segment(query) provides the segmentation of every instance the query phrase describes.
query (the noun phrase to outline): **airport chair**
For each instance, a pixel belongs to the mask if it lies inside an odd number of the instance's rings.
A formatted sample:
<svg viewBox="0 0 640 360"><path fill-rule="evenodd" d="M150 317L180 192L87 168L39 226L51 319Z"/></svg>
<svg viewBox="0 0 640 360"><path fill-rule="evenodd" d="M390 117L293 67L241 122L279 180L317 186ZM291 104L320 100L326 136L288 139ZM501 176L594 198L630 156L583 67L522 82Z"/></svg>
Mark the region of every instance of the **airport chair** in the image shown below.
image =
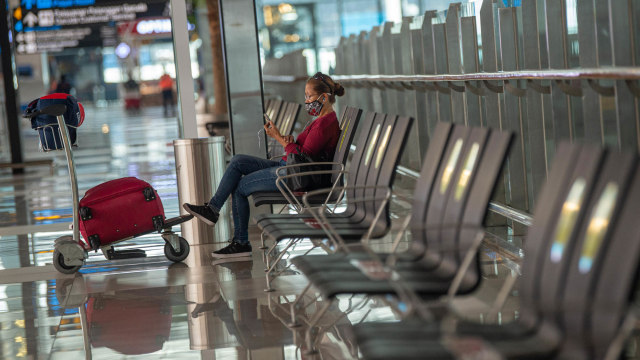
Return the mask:
<svg viewBox="0 0 640 360"><path fill-rule="evenodd" d="M395 255L393 278L398 278L419 295L431 297L444 295L448 291L454 293L467 293L476 288L480 281L479 264L472 265L470 254L475 254L482 238L478 234L492 193L512 139L511 134L495 130L439 124L430 143L421 174L416 184L412 214L404 224L411 227L414 240L406 253ZM378 278L380 274L389 273L384 267L384 262L391 258L368 252L349 251L344 253L321 256L306 256L293 258L292 263L309 278L310 284L320 291L322 298L331 299L340 294L354 294L379 295L396 293L398 289L394 282ZM462 259L466 259L465 271L461 271ZM295 321L295 304L292 308L292 321ZM456 275L460 273L457 285L453 285ZM316 317L322 317L322 309Z"/></svg>
<svg viewBox="0 0 640 360"><path fill-rule="evenodd" d="M300 104L289 102L285 102L282 106L281 114L274 123L282 135L291 135L294 127L297 122L299 113L301 108ZM268 145L267 150L270 155L269 157L273 160L278 160L284 152L284 148L274 138L269 138L267 142Z"/></svg>
<svg viewBox="0 0 640 360"><path fill-rule="evenodd" d="M283 107L283 101L278 99L274 99L270 101L269 106L265 108L265 112L269 117L271 119L275 122L278 117L278 115Z"/></svg>
<svg viewBox="0 0 640 360"><path fill-rule="evenodd" d="M575 180L578 176L583 176L588 168L592 171L599 160L600 154L586 151L580 158L581 146L570 146L566 143L560 145L546 185L537 202L535 225L529 231L527 238L527 244L546 244L551 235L545 230L548 223L554 221L558 216L567 193L570 182ZM393 337L397 334L402 337L403 331L396 331L401 323L370 323L357 329L358 338L362 341L367 341L370 335L377 337L379 333ZM428 332L439 331L439 324L426 324L422 321L417 322L403 322L402 325L410 331L419 331L423 329ZM490 330L490 326L468 322L460 322L458 327L463 334L467 328L471 332L479 326ZM574 168L579 158L582 163L587 162L586 167L574 173ZM532 318L526 311L520 315L523 323ZM531 256L530 251L539 252L536 248L527 251L526 256ZM527 329L533 326L522 326Z"/></svg>
<svg viewBox="0 0 640 360"><path fill-rule="evenodd" d="M443 255L437 250L444 249L454 249L453 244L457 244L461 238L474 238L482 223L495 180L502 164L501 160L511 141L510 135L496 131L490 134L488 129L471 129L461 126L456 126L451 135L451 140L447 141L447 136L436 131L434 139L438 139L429 148L421 175L416 184L412 213L405 221L405 229L408 225L412 230L413 240L408 251L392 256L397 264L397 270L407 266L422 269L436 268L441 265L452 266L448 262L458 262L453 252ZM331 272L337 271L342 272L341 280L348 281L349 275L361 283L356 288L369 286L366 275L360 270L368 264L392 260L387 254L376 254L365 251L344 253L300 258L294 261L305 274L318 277L318 281L323 282L324 274L328 275L327 280L331 281ZM448 142L445 151L436 151L441 148ZM483 183L474 184L475 178ZM459 187L462 181L465 187Z"/></svg>
<svg viewBox="0 0 640 360"><path fill-rule="evenodd" d="M285 110L285 116L282 121L278 128L283 135L289 135L291 134L298 119L298 116L300 112L301 105L297 103L287 102Z"/></svg>
<svg viewBox="0 0 640 360"><path fill-rule="evenodd" d="M635 283L631 280L636 272L639 253L636 245L630 246L630 239L637 239L640 229L632 214L637 214L640 189L637 160L635 154L604 153L600 148L573 146L558 149L556 161L536 209L537 216L526 240L523 273L519 286L522 307L519 319L504 326L478 324L461 321L455 329L456 336L476 336L491 344L484 348L508 358L602 358L623 321ZM365 324L356 327L357 339L365 358L378 359L393 353L395 358L407 359L436 357L441 358L454 358L455 348L464 347L466 339L449 339L446 346L435 339L442 335L438 324L401 323L395 325ZM590 319L607 319L605 328ZM630 251L625 255L609 250L626 248ZM606 293L593 292L599 288L609 288ZM600 273L606 273L614 277L607 279ZM633 185L628 187L633 175Z"/></svg>
<svg viewBox="0 0 640 360"><path fill-rule="evenodd" d="M390 226L388 204L391 194L389 190L395 174L395 170L411 124L411 118L377 114L374 118L374 126L372 132L368 134L365 148L360 152L354 154L352 165L358 164L353 185L339 189L346 192L347 207L345 213L335 214L329 217L335 222L333 236L337 235L344 239L359 239L366 234L371 238L380 237L387 233ZM270 273L289 247L304 238L326 238L326 233L323 229L323 224L318 224L314 217L294 216L287 217L283 216L272 220L268 218L258 223L266 235L274 239L276 243L285 238L292 239L270 267L267 276L267 285L270 290ZM273 245L271 252L277 244Z"/></svg>
<svg viewBox="0 0 640 360"><path fill-rule="evenodd" d="M343 213L329 215L333 222L349 224L354 230L354 235L345 234L353 237L357 233L363 233L360 229L367 228L376 216L376 210L385 210L386 206L376 207L377 203L370 199L363 200L364 195L377 193L379 197L386 194L395 174L395 169L403 146L401 142L408 131L408 125L413 119L380 114L376 114L371 131L367 135L367 140L361 151L356 151L350 164L349 179L351 186L336 188L332 191L344 191L347 203L346 209ZM278 239L285 238L283 231L296 228L309 230L313 234L323 235L321 226L312 215L297 215L266 215L256 219L259 227L269 235ZM385 216L378 215L382 221L375 230L386 233L388 225L388 211ZM283 182L289 175L279 176L279 182ZM333 190L327 189L321 191L328 193ZM382 194L377 191L383 189ZM309 219L305 221L299 219Z"/></svg>
<svg viewBox="0 0 640 360"><path fill-rule="evenodd" d="M265 113L268 113L270 110L272 106L274 99L270 98L264 102L264 105Z"/></svg>

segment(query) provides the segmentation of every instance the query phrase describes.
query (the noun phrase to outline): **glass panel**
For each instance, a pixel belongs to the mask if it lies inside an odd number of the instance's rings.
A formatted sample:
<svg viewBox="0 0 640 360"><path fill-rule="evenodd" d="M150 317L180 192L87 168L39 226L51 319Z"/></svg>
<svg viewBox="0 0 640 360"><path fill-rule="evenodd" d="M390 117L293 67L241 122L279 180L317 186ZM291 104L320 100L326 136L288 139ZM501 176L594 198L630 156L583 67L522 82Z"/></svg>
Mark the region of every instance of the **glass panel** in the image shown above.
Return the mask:
<svg viewBox="0 0 640 360"><path fill-rule="evenodd" d="M373 137L370 142L366 153L365 162L365 166L368 166L371 157L373 153L373 149L375 144L376 144L380 131L381 126L382 125L378 124L374 133Z"/></svg>
<svg viewBox="0 0 640 360"><path fill-rule="evenodd" d="M455 144L447 163L446 167L442 176L442 179L440 189L441 194L444 194L446 191L450 182L451 178L459 157L462 147L463 143L463 139L458 139Z"/></svg>
<svg viewBox="0 0 640 360"><path fill-rule="evenodd" d="M375 168L378 168L381 162L383 156L385 152L390 136L392 126L390 125L389 124L382 139L381 145L378 148L376 157Z"/></svg>
<svg viewBox="0 0 640 360"><path fill-rule="evenodd" d="M479 151L479 143L474 143L466 158L463 169L460 174L459 180L456 189L455 200L459 202L467 186L477 159Z"/></svg>
<svg viewBox="0 0 640 360"><path fill-rule="evenodd" d="M583 178L578 178L572 186L563 205L559 220L555 232L553 236L554 242L551 248L551 260L557 263L562 259L563 253L568 241L573 231L584 197L584 192L586 185L586 180Z"/></svg>
<svg viewBox="0 0 640 360"><path fill-rule="evenodd" d="M601 244L608 227L616 203L619 188L616 183L610 182L606 187L593 211L587 230L586 238L581 252L581 256L579 262L579 270L582 274L589 272L592 266L594 258L599 250Z"/></svg>
<svg viewBox="0 0 640 360"><path fill-rule="evenodd" d="M0 66L0 106L2 110L0 113L0 162L6 162L10 161L10 151L8 134L7 129L7 122L5 106L4 82L4 78L2 74L2 69Z"/></svg>

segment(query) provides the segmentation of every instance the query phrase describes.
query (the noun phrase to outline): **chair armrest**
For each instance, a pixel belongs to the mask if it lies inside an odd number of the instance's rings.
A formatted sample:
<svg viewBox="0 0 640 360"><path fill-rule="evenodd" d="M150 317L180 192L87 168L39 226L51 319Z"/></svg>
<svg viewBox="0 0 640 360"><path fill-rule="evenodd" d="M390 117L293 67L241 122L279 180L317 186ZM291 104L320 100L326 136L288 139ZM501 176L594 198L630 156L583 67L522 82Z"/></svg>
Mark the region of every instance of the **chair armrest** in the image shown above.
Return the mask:
<svg viewBox="0 0 640 360"><path fill-rule="evenodd" d="M297 199L295 195L293 190L288 187L285 180L289 178L318 174L334 174L343 175L349 173L342 169L340 170L320 170L303 172L295 174L279 175L276 180L276 185L279 190L285 198L292 206L296 207L299 213L305 208ZM341 176L338 176L333 185L330 189L333 189L337 184ZM330 193L325 200L323 205L327 204L330 197ZM339 165L343 168L342 164ZM304 164L298 164L301 165L306 165ZM277 171L281 169L280 167Z"/></svg>
<svg viewBox="0 0 640 360"><path fill-rule="evenodd" d="M360 198L350 199L351 202L378 201L382 201L382 204L377 211L375 216L368 229L365 236L362 240L363 244L367 245L371 235L377 223L391 196L392 192L389 187L380 185L357 185L353 186L349 186L335 187L335 189L322 189L311 191L303 196L303 201L306 207L311 208L307 198L336 190L341 190L340 196L342 196L346 190L367 189L377 189L386 190L383 197ZM310 211L323 230L336 247L345 251L350 252L344 240L330 223L326 217L324 211L325 207L324 205L315 211Z"/></svg>
<svg viewBox="0 0 640 360"><path fill-rule="evenodd" d="M380 185L354 185L350 186L345 186L337 187L334 189L344 191L348 190L367 189L383 189L387 190L388 195L391 196L392 191L388 186ZM331 189L319 189L317 190L313 190L308 192L305 196L313 196L329 192ZM355 199L354 199L354 201L359 201Z"/></svg>
<svg viewBox="0 0 640 360"><path fill-rule="evenodd" d="M300 167L314 166L321 165L340 165L342 171L344 168L344 164L343 164L339 162L309 162L307 163L302 163L287 165L282 166L277 168L276 170L276 174L280 176L281 171L289 168Z"/></svg>

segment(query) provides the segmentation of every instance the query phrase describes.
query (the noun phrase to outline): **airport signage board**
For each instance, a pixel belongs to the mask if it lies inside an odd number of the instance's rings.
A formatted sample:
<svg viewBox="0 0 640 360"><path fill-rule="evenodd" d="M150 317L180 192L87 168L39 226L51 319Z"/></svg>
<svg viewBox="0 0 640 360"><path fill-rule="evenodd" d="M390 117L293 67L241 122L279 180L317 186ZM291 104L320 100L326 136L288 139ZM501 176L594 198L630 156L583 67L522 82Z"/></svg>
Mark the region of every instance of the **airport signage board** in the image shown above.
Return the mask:
<svg viewBox="0 0 640 360"><path fill-rule="evenodd" d="M117 23L152 17L168 16L169 11L168 0L126 0L22 0L20 7L14 9L12 13L15 44L18 54L31 54L46 51L59 51L65 48L87 47L94 46L115 46L117 42Z"/></svg>

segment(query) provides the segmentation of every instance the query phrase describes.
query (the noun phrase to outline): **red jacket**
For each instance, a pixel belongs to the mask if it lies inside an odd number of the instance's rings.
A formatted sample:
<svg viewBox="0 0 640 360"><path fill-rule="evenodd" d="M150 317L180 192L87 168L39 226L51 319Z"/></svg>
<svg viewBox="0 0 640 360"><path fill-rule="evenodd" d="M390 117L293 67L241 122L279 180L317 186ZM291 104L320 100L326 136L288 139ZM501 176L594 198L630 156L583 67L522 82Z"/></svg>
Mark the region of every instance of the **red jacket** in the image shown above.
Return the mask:
<svg viewBox="0 0 640 360"><path fill-rule="evenodd" d="M332 157L334 153L340 134L340 128L335 111L320 117L317 118L308 125L298 136L296 141L287 145L285 149L286 154L294 153L298 153L297 148L300 147L303 153L315 158L322 154ZM282 158L286 160L286 155ZM332 159L327 160L332 161Z"/></svg>

